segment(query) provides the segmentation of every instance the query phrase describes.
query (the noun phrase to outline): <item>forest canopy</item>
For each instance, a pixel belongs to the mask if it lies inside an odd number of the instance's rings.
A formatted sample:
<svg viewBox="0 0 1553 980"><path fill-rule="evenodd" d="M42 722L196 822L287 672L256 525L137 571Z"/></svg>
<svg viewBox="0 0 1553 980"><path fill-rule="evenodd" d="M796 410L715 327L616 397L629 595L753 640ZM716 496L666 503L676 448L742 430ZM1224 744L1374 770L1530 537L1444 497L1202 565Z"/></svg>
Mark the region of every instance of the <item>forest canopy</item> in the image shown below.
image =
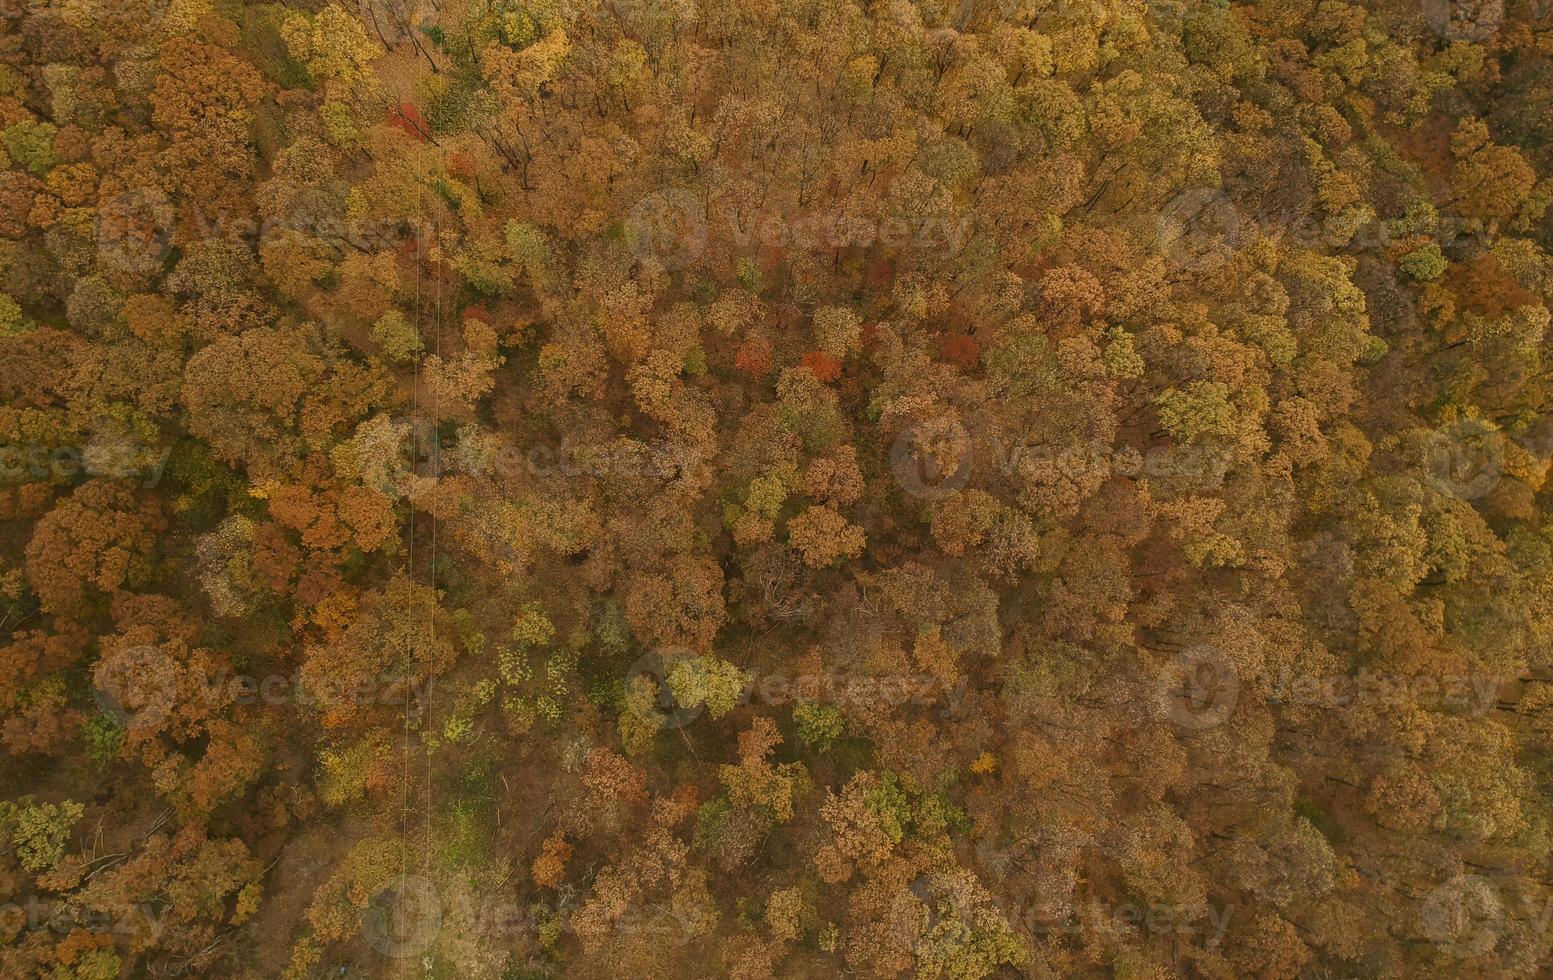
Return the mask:
<svg viewBox="0 0 1553 980"><path fill-rule="evenodd" d="M0 8L0 976L92 980L139 977L730 977L1119 978L1536 977L1553 970L1553 373L1553 5L1531 0L37 0Z"/></svg>

